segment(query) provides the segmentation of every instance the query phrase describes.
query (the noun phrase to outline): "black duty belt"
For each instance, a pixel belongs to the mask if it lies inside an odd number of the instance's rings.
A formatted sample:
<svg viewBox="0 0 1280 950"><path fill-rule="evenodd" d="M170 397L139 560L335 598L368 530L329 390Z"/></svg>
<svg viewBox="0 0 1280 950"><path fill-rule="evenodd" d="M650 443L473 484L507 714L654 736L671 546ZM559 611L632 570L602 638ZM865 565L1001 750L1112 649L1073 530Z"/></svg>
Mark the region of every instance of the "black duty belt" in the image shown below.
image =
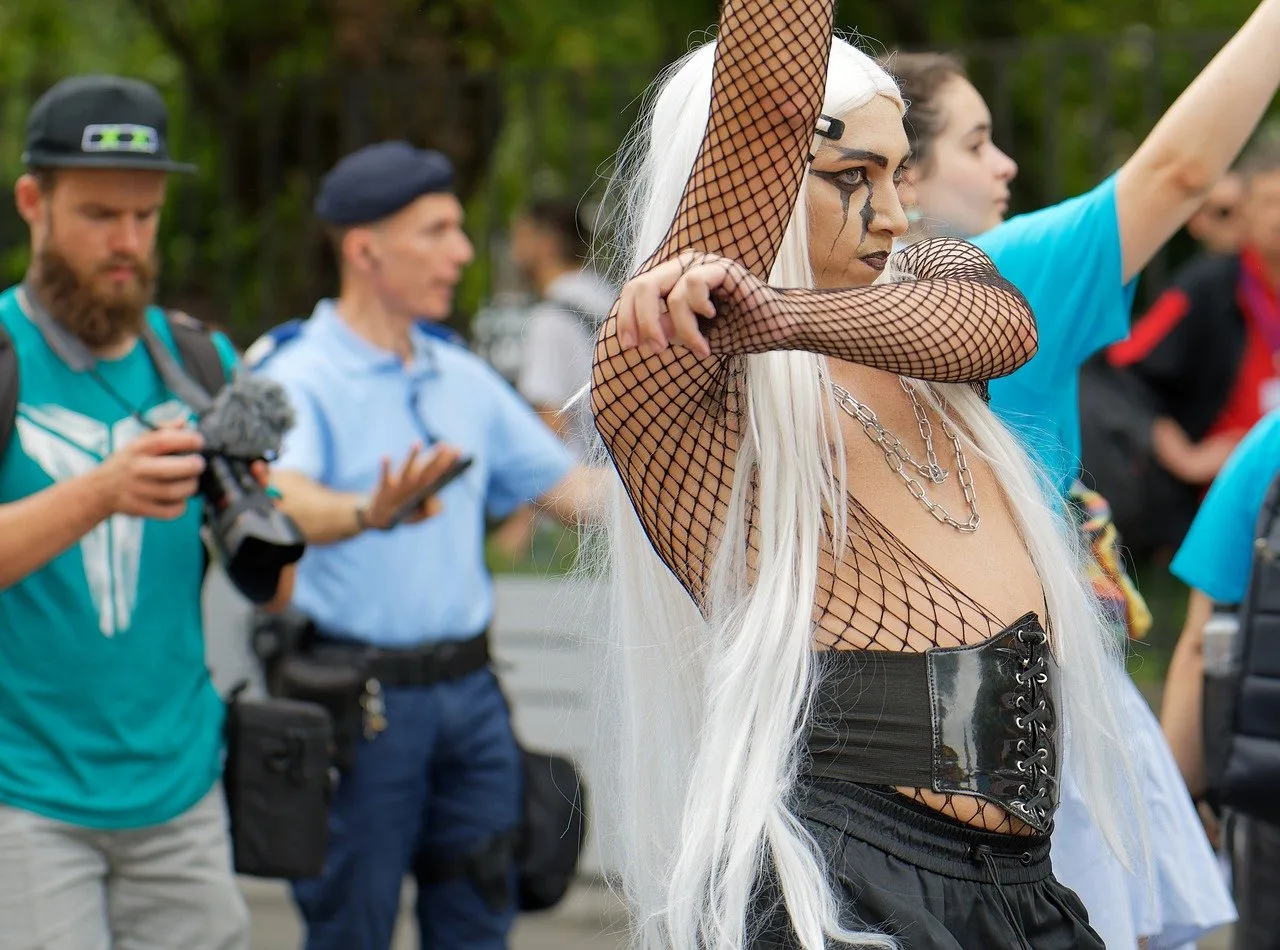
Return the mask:
<svg viewBox="0 0 1280 950"><path fill-rule="evenodd" d="M477 636L461 641L446 641L401 649L374 647L319 634L313 640L312 652L317 660L329 659L358 666L370 677L387 687L419 687L462 678L485 668L490 662L488 631Z"/></svg>
<svg viewBox="0 0 1280 950"><path fill-rule="evenodd" d="M1058 724L1057 667L1037 616L1030 613L993 638L979 644L914 653L871 651L830 651L817 657L821 676L807 740L808 770L812 777L861 784L916 788L971 796L993 802L1038 831L1049 833L1058 802Z"/></svg>

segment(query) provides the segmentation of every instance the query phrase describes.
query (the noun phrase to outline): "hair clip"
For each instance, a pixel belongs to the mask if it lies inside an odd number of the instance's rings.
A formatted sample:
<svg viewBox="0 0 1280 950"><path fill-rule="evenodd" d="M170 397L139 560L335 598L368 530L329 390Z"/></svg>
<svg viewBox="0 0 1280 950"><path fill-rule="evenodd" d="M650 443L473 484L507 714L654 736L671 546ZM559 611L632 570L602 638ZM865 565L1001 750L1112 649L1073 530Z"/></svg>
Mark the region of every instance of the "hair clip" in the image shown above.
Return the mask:
<svg viewBox="0 0 1280 950"><path fill-rule="evenodd" d="M845 123L841 120L833 118L824 114L819 117L816 130L817 134L833 140L838 140L843 137L845 129Z"/></svg>

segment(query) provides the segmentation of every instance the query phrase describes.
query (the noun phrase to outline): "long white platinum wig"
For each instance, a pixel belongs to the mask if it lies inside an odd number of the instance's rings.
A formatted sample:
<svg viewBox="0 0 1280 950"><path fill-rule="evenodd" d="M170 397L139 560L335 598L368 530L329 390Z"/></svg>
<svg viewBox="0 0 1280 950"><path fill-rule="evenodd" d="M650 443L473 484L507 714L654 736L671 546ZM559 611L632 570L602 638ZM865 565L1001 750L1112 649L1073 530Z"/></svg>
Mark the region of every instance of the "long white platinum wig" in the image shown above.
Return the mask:
<svg viewBox="0 0 1280 950"><path fill-rule="evenodd" d="M632 917L634 944L644 950L740 950L748 944L748 906L762 868L773 863L795 933L805 950L822 950L826 938L858 947L895 947L892 936L847 930L815 844L790 808L813 687L813 612L819 553L825 537L845 538L844 451L825 359L808 353L782 352L748 357L746 415L725 536L720 538L705 618L653 550L610 462L612 497L604 524L586 529L584 569L603 581L608 594L606 668L598 679L598 775L610 783L603 796L616 838L601 843L617 865ZM1094 599L1086 589L1075 533L1044 503L1051 490L1034 471L1021 447L968 386L917 383L917 391L940 412L945 405L971 450L987 460L1001 483L1044 587L1055 648L1063 673L1064 715L1076 775L1103 835L1131 866L1142 844L1132 833L1132 781L1117 705L1121 645L1104 633ZM696 49L667 70L647 97L641 119L624 144L607 205L614 205L612 263L619 283L635 272L666 237L709 121L714 43ZM840 117L882 95L904 106L892 78L869 57L842 40L835 40L822 112ZM806 201L799 201L771 275L773 285L812 287ZM758 480L760 551L755 586L746 585L747 485Z"/></svg>

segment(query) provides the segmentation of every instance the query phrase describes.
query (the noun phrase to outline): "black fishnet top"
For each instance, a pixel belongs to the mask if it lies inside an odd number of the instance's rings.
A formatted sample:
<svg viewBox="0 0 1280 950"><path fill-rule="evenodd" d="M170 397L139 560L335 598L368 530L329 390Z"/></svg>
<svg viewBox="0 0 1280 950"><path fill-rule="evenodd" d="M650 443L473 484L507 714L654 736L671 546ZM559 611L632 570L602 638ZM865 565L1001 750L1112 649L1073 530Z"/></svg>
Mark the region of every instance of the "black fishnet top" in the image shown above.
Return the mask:
<svg viewBox="0 0 1280 950"><path fill-rule="evenodd" d="M692 597L701 603L730 500L744 409L744 356L776 350L803 350L921 379L952 382L981 381L1010 373L1034 351L1035 323L1026 301L973 245L953 240L924 241L898 253L897 262L917 280L842 290L778 290L765 284L799 193L821 108L832 34L832 0L725 0L722 10L709 124L693 171L667 237L641 272L688 249L732 259L732 280L717 296L717 317L703 324L713 355L704 359L675 346L651 357L619 346L614 315L603 326L595 355L592 395L596 424L652 544ZM1003 628L997 617L957 589L850 497L848 543L838 566L830 550L823 552L815 601L816 643L823 648L918 650L988 639ZM1001 811L969 799L966 805L922 798L964 820L996 828L1007 820Z"/></svg>

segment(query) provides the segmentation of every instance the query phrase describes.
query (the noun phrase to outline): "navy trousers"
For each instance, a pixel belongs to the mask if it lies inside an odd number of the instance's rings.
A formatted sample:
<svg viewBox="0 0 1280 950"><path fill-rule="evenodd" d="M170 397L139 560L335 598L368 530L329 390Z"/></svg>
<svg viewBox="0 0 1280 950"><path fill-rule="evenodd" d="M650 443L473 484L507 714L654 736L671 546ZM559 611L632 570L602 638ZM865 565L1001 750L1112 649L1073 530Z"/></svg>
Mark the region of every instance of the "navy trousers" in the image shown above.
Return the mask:
<svg viewBox="0 0 1280 950"><path fill-rule="evenodd" d="M387 728L371 741L360 740L352 773L341 780L331 809L329 849L323 878L294 882L293 893L306 925L306 950L388 950L393 936L404 877L412 873L420 879L416 913L422 950L501 950L516 914L515 867L509 866L505 907L496 910L473 880L459 876L436 883L424 882L418 869L440 861L455 861L497 836L515 829L522 813L521 761L505 699L491 670L485 669L459 680L420 688L394 688L385 690Z"/></svg>

